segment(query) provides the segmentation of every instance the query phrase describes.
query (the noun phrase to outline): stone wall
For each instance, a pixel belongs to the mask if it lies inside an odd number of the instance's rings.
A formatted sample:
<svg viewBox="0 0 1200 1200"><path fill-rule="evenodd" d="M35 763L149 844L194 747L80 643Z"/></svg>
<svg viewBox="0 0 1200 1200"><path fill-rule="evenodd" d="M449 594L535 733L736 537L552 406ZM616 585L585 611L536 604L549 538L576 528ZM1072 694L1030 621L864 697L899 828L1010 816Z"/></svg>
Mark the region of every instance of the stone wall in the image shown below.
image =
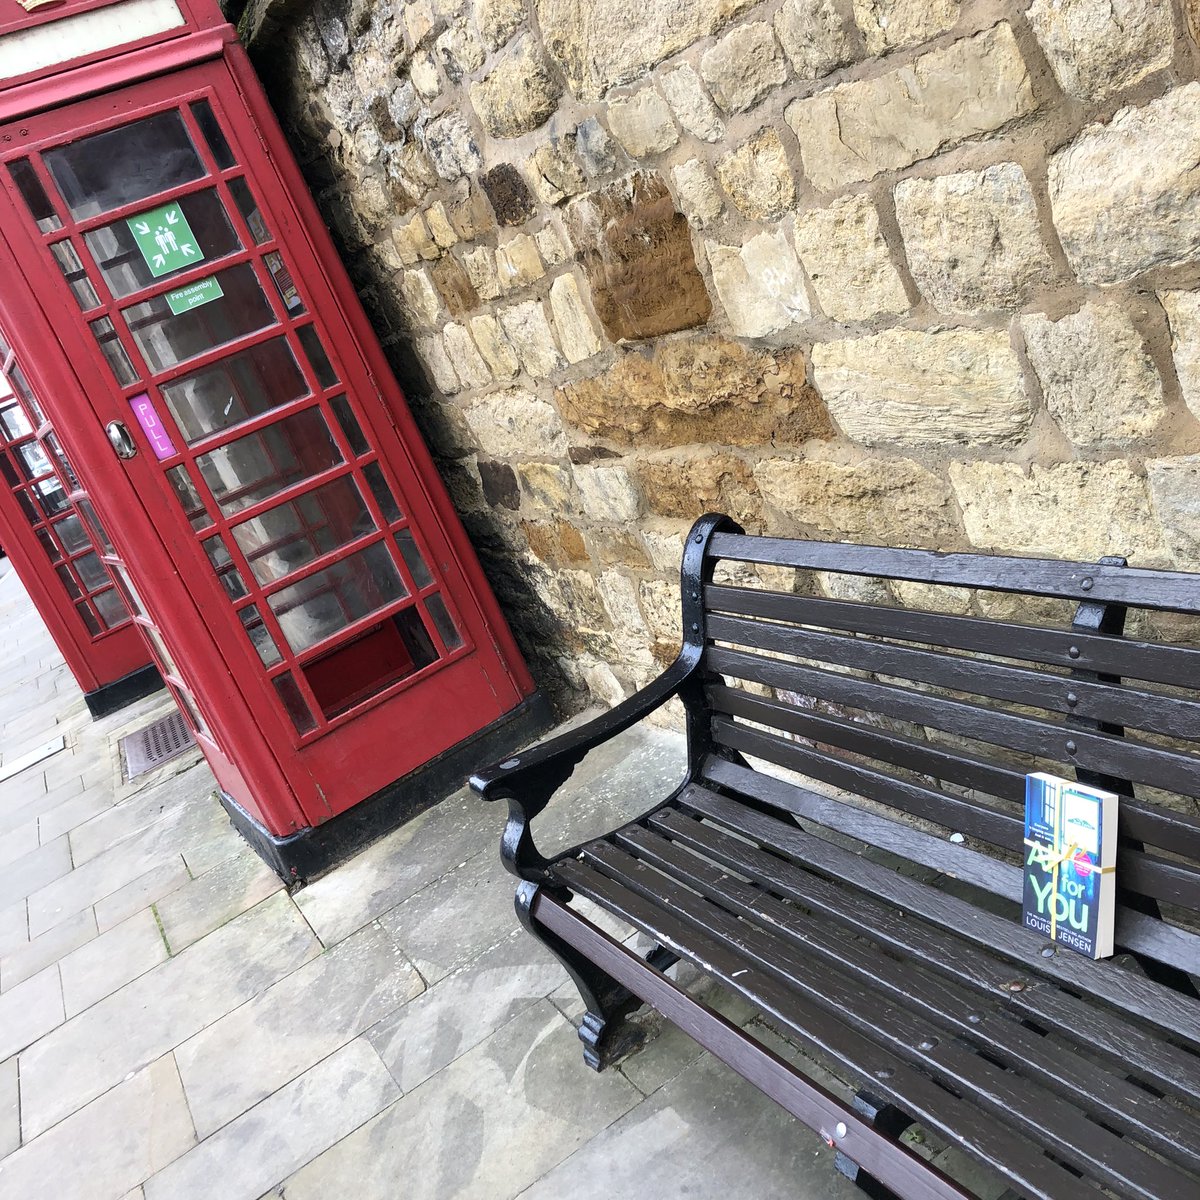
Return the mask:
<svg viewBox="0 0 1200 1200"><path fill-rule="evenodd" d="M752 530L887 543L1082 556L1125 553L1137 564L1200 567L1200 107L1195 0L419 0L354 0L340 6L263 0L244 14L242 28L497 590L543 684L610 702L644 682L675 649L679 547L690 519L709 508L729 511Z"/></svg>

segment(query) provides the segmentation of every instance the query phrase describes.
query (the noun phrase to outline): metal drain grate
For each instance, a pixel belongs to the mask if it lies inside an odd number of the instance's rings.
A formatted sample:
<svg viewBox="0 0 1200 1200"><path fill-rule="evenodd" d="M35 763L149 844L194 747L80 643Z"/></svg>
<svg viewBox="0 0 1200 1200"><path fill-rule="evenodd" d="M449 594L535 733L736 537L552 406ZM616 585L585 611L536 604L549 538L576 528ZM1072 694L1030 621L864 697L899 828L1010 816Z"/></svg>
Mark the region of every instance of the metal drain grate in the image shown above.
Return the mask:
<svg viewBox="0 0 1200 1200"><path fill-rule="evenodd" d="M131 780L178 756L196 742L181 713L175 712L121 739L119 743L125 767L126 780Z"/></svg>

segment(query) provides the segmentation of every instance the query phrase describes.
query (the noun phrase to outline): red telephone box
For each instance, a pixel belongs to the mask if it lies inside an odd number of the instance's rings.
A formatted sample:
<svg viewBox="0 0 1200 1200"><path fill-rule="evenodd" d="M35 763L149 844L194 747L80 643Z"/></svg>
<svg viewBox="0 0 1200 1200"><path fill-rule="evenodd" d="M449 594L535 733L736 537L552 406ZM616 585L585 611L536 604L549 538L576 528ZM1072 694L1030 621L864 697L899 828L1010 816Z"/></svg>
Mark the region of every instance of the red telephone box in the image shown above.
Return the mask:
<svg viewBox="0 0 1200 1200"><path fill-rule="evenodd" d="M214 771L234 822L283 875L304 878L457 785L473 764L531 735L547 715L247 60L212 0L71 0L10 22L26 53L5 58L6 26L0 21L0 224L23 292L1 298L4 320L47 384L45 406L76 468L91 534ZM32 64L33 73L3 81L4 71Z"/></svg>

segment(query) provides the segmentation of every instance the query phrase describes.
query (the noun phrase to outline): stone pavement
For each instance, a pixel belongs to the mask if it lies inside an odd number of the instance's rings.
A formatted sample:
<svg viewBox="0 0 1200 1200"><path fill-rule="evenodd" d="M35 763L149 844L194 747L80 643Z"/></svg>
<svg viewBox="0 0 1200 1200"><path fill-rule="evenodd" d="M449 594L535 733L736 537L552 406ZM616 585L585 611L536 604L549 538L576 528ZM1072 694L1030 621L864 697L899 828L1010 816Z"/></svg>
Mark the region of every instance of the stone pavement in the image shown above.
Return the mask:
<svg viewBox="0 0 1200 1200"><path fill-rule="evenodd" d="M166 712L164 693L101 721L90 721L81 697L11 569L0 563L0 769L61 734L66 748L0 782L0 1196L5 1200L284 1200L486 1198L756 1197L845 1198L859 1194L834 1172L826 1146L679 1033L644 1016L649 1042L619 1066L599 1076L585 1068L571 1022L581 1007L561 968L516 923L496 847L503 814L459 793L320 880L291 896L229 827L213 795L213 779L195 751L133 784L121 781L115 739ZM596 832L661 791L682 767L682 746L673 733L634 732L589 763L544 819L548 845ZM734 1020L753 1017L726 1003Z"/></svg>

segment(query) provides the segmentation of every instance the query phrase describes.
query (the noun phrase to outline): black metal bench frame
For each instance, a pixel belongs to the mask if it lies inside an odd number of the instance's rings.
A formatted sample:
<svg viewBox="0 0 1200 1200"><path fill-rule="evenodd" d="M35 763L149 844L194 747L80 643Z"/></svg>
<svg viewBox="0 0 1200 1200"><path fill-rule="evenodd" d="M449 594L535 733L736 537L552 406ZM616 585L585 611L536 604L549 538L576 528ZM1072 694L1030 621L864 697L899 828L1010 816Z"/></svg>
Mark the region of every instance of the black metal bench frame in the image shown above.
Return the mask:
<svg viewBox="0 0 1200 1200"><path fill-rule="evenodd" d="M692 527L681 564L683 643L678 659L652 684L599 718L471 778L481 797L509 803L501 858L520 881L515 902L521 923L555 953L577 985L587 1009L579 1030L587 1063L598 1070L619 1020L645 1001L837 1148L839 1168L874 1196L957 1198L970 1194L897 1138L914 1121L1001 1173L1015 1194L1037 1200L1094 1199L1097 1185L1140 1200L1200 1198L1200 933L1200 832L1200 818L1142 797L1135 783L1200 798L1200 758L1182 744L1200 737L1200 649L1124 637L1127 610L1200 614L1200 576L1127 567L1121 558L1088 564L747 537L729 518L708 514ZM1117 959L1093 962L1054 948L1019 924L1022 775L1011 755L1022 754L1122 794ZM530 826L586 754L677 696L684 704L690 766L682 786L637 821L548 859L535 848ZM1053 598L1078 604L1070 627L1039 626L713 584L714 569L722 559ZM849 1106L680 987L665 971L681 958L721 981L854 1079L857 1096ZM643 959L572 907L578 895L651 937L656 948ZM894 867L901 862L971 879L956 895ZM750 767L747 754L820 782L817 791ZM818 698L825 710L788 704L774 689ZM949 736L923 740L903 731L912 725ZM758 695L728 685L729 677L758 684ZM864 724L853 712L887 719Z"/></svg>

